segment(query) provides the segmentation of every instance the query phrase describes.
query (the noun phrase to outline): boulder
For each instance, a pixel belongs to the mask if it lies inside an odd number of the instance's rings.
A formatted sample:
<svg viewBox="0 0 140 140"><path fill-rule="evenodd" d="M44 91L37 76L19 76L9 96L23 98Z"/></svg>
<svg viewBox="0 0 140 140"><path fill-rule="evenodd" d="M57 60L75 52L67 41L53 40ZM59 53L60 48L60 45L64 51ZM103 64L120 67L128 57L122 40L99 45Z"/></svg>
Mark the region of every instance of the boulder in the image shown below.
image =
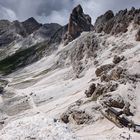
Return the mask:
<svg viewBox="0 0 140 140"><path fill-rule="evenodd" d="M89 87L89 89L85 91L85 93L87 97L91 97L94 92L96 88L96 86L93 82Z"/></svg>
<svg viewBox="0 0 140 140"><path fill-rule="evenodd" d="M98 97L104 94L115 91L118 87L118 84L116 83L110 82L103 85L104 84L97 84L97 85L96 89L92 95L92 100L97 100Z"/></svg>
<svg viewBox="0 0 140 140"><path fill-rule="evenodd" d="M136 34L136 41L140 41L140 29L139 29Z"/></svg>
<svg viewBox="0 0 140 140"><path fill-rule="evenodd" d="M71 110L67 110L66 112L61 115L60 119L65 123L73 123L78 125L87 124L89 121L90 120L92 119L91 116L84 111L80 110L72 109Z"/></svg>
<svg viewBox="0 0 140 140"><path fill-rule="evenodd" d="M123 99L123 97L118 94L113 95L109 94L108 95L104 95L100 101L101 102L103 106L107 106L106 105L110 107L113 107L123 109L125 105L125 103Z"/></svg>
<svg viewBox="0 0 140 140"><path fill-rule="evenodd" d="M105 64L107 65L103 65L96 69L95 73L97 77L101 76L102 74L107 72L111 70L113 68L114 68L115 65L113 64Z"/></svg>
<svg viewBox="0 0 140 140"><path fill-rule="evenodd" d="M123 78L123 74L125 74L124 71L125 71L122 67L118 67L116 68L115 68L112 70L111 71L109 74L105 73L101 75L100 80L101 78L101 82L105 81L106 82L112 81L110 80L116 81L122 78Z"/></svg>
<svg viewBox="0 0 140 140"><path fill-rule="evenodd" d="M122 57L115 55L113 59L113 63L116 64L120 63L124 58L124 56L120 56Z"/></svg>

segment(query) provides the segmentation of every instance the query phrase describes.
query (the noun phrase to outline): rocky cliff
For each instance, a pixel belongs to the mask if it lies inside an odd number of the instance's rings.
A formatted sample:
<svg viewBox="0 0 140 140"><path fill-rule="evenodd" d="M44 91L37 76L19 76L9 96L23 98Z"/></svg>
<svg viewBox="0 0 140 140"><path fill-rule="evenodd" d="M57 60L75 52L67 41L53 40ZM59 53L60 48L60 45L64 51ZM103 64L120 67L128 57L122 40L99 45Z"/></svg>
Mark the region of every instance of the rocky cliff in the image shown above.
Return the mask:
<svg viewBox="0 0 140 140"><path fill-rule="evenodd" d="M130 23L134 22L136 24L140 25L139 21L140 19L140 9L138 9L132 8L131 10L127 10L127 9L119 11L115 16L113 12L114 11L108 11L103 15L102 15L99 17L97 19L94 26L95 31L99 33L103 31L106 33L116 34L120 33L124 33L128 31L128 27L130 24Z"/></svg>

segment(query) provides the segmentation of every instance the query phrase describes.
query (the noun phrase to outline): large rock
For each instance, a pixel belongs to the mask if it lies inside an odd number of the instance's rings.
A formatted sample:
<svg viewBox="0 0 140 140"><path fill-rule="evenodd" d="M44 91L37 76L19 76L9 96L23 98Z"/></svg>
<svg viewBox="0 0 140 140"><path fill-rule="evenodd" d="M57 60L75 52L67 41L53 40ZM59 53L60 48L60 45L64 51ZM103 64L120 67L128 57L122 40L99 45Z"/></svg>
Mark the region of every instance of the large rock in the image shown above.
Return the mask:
<svg viewBox="0 0 140 140"><path fill-rule="evenodd" d="M110 83L102 84L97 84L97 85L96 89L92 95L92 100L97 100L98 97L107 93L115 91L118 87L118 84L117 83L109 82Z"/></svg>
<svg viewBox="0 0 140 140"><path fill-rule="evenodd" d="M97 68L95 72L96 76L98 77L102 75L103 73L107 73L109 71L113 68L114 68L115 65L113 64L105 64L107 65L103 65Z"/></svg>
<svg viewBox="0 0 140 140"><path fill-rule="evenodd" d="M87 97L91 97L94 92L96 88L96 86L93 82L89 87L89 89L85 91L85 93Z"/></svg>
<svg viewBox="0 0 140 140"><path fill-rule="evenodd" d="M116 64L120 63L124 58L124 56L119 56L115 55L113 59L113 63Z"/></svg>
<svg viewBox="0 0 140 140"><path fill-rule="evenodd" d="M91 25L92 20L91 22L91 17L88 15L84 14L83 10L81 6L82 5L78 5L78 6L74 8L70 16L68 26L68 31L65 36L64 38L65 42L67 42L71 41L79 36L80 36L80 34L84 31L91 31L93 27L92 23Z"/></svg>
<svg viewBox="0 0 140 140"><path fill-rule="evenodd" d="M100 103L104 106L106 106L106 105L110 107L113 107L123 109L125 107L125 103L123 99L123 97L118 94L114 95L108 94L109 95L105 95L100 99Z"/></svg>
<svg viewBox="0 0 140 140"><path fill-rule="evenodd" d="M67 111L61 115L61 120L65 123L73 123L79 125L86 124L93 118L91 116L84 111L82 110L72 109Z"/></svg>
<svg viewBox="0 0 140 140"><path fill-rule="evenodd" d="M137 32L136 37L136 41L140 41L140 28Z"/></svg>
<svg viewBox="0 0 140 140"><path fill-rule="evenodd" d="M108 73L110 74L105 73L102 75L101 76L101 82L105 81L106 82L112 81L110 80L116 81L122 78L123 78L123 74L125 74L125 70L121 67L117 67L115 68L112 70L110 70L112 71Z"/></svg>

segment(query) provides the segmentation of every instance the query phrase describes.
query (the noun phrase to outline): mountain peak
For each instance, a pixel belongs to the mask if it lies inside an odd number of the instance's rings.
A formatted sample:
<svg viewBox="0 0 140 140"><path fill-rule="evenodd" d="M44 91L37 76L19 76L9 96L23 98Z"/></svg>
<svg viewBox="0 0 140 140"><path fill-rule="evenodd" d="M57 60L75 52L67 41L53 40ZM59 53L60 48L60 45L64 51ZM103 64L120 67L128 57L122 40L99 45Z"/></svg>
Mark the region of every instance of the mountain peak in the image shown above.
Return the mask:
<svg viewBox="0 0 140 140"><path fill-rule="evenodd" d="M34 32L34 31L39 29L39 28L43 25L39 23L32 17L28 19L23 22L22 21L23 26L28 34L30 34Z"/></svg>
<svg viewBox="0 0 140 140"><path fill-rule="evenodd" d="M83 9L81 5L76 6L74 9L73 9L69 19L68 28L68 30L65 36L64 37L65 44L66 44L79 36L80 36L80 34L84 31L91 31L93 26L91 22L91 17L88 15L84 14Z"/></svg>
<svg viewBox="0 0 140 140"><path fill-rule="evenodd" d="M28 19L24 21L25 24L25 22L38 23L34 17L32 17L28 18Z"/></svg>
<svg viewBox="0 0 140 140"><path fill-rule="evenodd" d="M74 8L72 12L73 15L77 14L75 15L79 14L83 14L83 9L81 5L80 4Z"/></svg>

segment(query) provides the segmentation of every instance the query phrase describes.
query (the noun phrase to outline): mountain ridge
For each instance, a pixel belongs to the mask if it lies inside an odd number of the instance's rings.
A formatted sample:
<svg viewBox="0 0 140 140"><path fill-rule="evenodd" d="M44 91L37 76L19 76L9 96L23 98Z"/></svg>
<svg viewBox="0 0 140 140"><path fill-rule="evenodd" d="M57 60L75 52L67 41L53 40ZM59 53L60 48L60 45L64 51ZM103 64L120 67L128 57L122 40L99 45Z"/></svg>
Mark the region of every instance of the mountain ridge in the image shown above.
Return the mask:
<svg viewBox="0 0 140 140"><path fill-rule="evenodd" d="M72 12L68 23L64 26L53 23L40 25L32 18L26 21L29 28L33 21L33 33L22 30L15 29L23 29L17 21L18 27L11 29L9 33L2 23L0 31L3 37L13 34L17 37L11 44L0 46L0 69L1 73L0 80L0 140L16 140L20 139L29 140L33 139L48 140L56 139L61 140L91 140L95 139L100 140L140 140L139 132L140 112L140 98L139 94L140 88L140 44L139 40L140 36L139 22L140 10L132 8L130 11L126 10L122 10L115 15L112 11L108 11L97 19L94 25L92 26L90 17L84 13L82 8L79 4ZM4 21L7 27L11 28L11 23ZM23 34L24 36L19 35L18 32Z"/></svg>

